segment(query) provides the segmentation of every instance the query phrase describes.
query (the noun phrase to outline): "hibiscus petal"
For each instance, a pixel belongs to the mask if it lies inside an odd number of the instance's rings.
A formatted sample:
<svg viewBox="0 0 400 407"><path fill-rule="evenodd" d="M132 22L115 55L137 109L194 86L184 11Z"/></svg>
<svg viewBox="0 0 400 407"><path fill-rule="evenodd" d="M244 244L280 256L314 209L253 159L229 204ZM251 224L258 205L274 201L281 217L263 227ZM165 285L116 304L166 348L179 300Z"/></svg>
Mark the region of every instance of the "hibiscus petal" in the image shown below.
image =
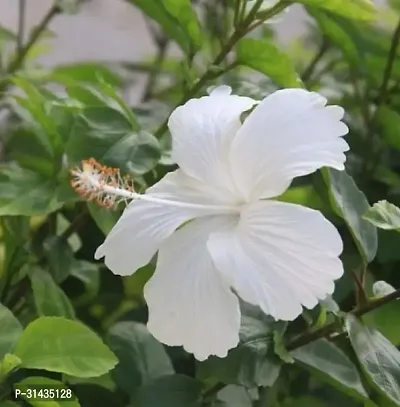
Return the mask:
<svg viewBox="0 0 400 407"><path fill-rule="evenodd" d="M234 139L230 155L233 177L238 187L246 199L268 198L280 195L288 188L293 178L309 174L324 166L330 167L340 170L344 169L345 156L344 152L348 150L348 144L340 137L348 133L348 127L341 121L345 111L339 106L326 106L327 100L319 94L300 89L284 89L270 95L261 102L248 117Z"/></svg>
<svg viewBox="0 0 400 407"><path fill-rule="evenodd" d="M168 174L159 182L147 190L146 195L173 201L184 202L199 204L199 208L185 208L144 201L135 201L130 203L119 220L95 254L96 260L105 256L105 264L114 274L123 275L133 274L137 269L147 264L157 251L162 241L173 233L182 223L199 216L206 216L214 213L214 211L206 208L200 208L200 204L218 205L222 198L218 193L186 175L180 170Z"/></svg>
<svg viewBox="0 0 400 407"><path fill-rule="evenodd" d="M232 189L232 181L228 166L228 154L231 142L241 125L240 116L243 112L250 109L256 102L250 98L231 95L231 88L223 86L216 89L208 96L190 100L184 105L177 108L171 115L169 121L169 127L172 137L172 154L174 159L185 172L195 178L207 184L211 184L226 190Z"/></svg>
<svg viewBox="0 0 400 407"><path fill-rule="evenodd" d="M193 354L199 360L204 360L211 355L222 357L227 355L228 350L236 346L239 340L240 314L238 299L223 281L219 272L215 269L206 245L210 232L219 230L232 222L233 218L229 216L197 219L180 229L164 242L159 252L157 266L155 273L145 287L144 294L149 310L148 330L160 341L171 346L183 346L185 350Z"/></svg>
<svg viewBox="0 0 400 407"><path fill-rule="evenodd" d="M333 225L323 217L321 213L299 205L270 201L259 201L246 206L243 210L239 224L228 231L211 234L208 247L217 268L242 299L251 304L259 306L265 313L282 320L293 320L302 312L302 306L312 308L334 290L334 281L343 275L343 266L338 256L342 251L342 242L339 234Z"/></svg>

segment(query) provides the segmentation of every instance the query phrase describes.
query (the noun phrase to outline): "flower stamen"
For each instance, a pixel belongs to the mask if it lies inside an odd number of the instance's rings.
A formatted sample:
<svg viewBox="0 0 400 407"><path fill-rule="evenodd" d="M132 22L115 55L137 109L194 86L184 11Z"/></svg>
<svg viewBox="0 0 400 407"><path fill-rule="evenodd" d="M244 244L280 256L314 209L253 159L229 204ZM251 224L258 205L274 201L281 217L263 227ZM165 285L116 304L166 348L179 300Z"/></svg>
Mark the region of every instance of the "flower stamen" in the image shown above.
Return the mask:
<svg viewBox="0 0 400 407"><path fill-rule="evenodd" d="M190 209L204 210L212 212L214 214L236 214L240 211L238 207L230 206L198 204L189 202L183 202L175 201L158 197L152 194L140 194L135 192L132 180L128 177L121 177L119 169L107 167L100 164L93 158L83 161L81 166L71 170L72 179L71 184L75 191L84 198L89 201L94 201L103 207L114 208L121 202L127 203L132 200L141 200L164 205Z"/></svg>

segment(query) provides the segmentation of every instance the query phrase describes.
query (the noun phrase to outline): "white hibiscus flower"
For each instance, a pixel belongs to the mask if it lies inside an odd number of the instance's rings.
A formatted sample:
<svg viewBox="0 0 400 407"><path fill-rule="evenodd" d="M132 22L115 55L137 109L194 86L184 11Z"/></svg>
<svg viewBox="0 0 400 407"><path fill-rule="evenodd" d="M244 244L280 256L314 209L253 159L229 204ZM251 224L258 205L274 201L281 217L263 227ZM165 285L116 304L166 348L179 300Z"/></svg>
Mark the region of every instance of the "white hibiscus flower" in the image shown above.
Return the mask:
<svg viewBox="0 0 400 407"><path fill-rule="evenodd" d="M343 266L338 256L342 253L342 241L335 227L317 211L297 205L272 200L289 188L293 178L311 173L324 166L343 170L348 145L342 138L349 130L341 120L345 111L339 106L326 106L327 100L319 94L299 89L279 90L258 103L249 98L232 95L230 87L224 86L214 90L211 95L191 100L173 112L168 123L173 141L173 156L180 168L166 176L142 195L109 186L101 186L106 193L134 199L95 254L96 259L105 257L105 263L116 275L129 275L148 263L158 251L158 258L155 273L145 287L144 294L149 310L148 329L159 341L172 346L181 345L198 359L203 360L212 355L223 357L238 344L240 321L239 296L248 303L258 306L266 313L278 320L294 320L302 311L302 307L311 308L334 291L334 281L343 275ZM97 186L97 172L87 177L80 175L80 182ZM241 124L241 114L257 105L251 113Z"/></svg>

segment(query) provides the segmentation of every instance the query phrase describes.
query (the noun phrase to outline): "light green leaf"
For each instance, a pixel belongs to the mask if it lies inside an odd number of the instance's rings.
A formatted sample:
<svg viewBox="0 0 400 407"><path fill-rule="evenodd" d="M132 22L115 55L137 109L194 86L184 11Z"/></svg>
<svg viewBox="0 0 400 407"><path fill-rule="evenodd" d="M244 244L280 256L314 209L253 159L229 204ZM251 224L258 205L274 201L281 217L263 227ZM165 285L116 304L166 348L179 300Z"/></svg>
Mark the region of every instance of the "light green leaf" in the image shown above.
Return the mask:
<svg viewBox="0 0 400 407"><path fill-rule="evenodd" d="M45 397L47 398L34 397L30 398L26 396L19 396L22 398L29 404L34 407L81 407L76 397L72 392L70 393L65 392L65 390L70 390L66 385L59 381L47 378L45 377L35 376L33 377L29 377L15 384L15 389L19 389L21 393L25 393L29 390L35 390L39 393L42 389L44 395L46 396L46 390L50 396L53 390L54 397ZM59 397L56 396L58 392Z"/></svg>
<svg viewBox="0 0 400 407"><path fill-rule="evenodd" d="M238 384L247 387L270 386L274 383L279 375L281 367L281 362L274 353L273 332L273 323L270 319L265 317L261 312L251 310L242 315L242 321L240 333L240 342L237 348L230 350L227 357L221 358L212 356L205 361L200 363L198 367L198 376L202 379L215 379L223 382L227 384Z"/></svg>
<svg viewBox="0 0 400 407"><path fill-rule="evenodd" d="M155 339L150 334L145 326L139 323L131 322L119 322L110 329L108 336L108 342L111 349L117 356L120 362L113 372L116 383L127 392L131 394L140 386L158 377L173 374L174 372L171 361L162 344Z"/></svg>
<svg viewBox="0 0 400 407"><path fill-rule="evenodd" d="M160 402L162 399L162 407L200 407L200 395L202 387L200 383L189 377L181 375L171 375L157 378L141 387L135 395L133 399L133 404L136 407L160 407Z"/></svg>
<svg viewBox="0 0 400 407"><path fill-rule="evenodd" d="M33 369L40 369L67 374L78 377L94 377L103 375L115 367L117 360L115 356L95 333L84 325L78 322L59 317L41 317L28 325L19 339L13 353L22 360L22 367Z"/></svg>
<svg viewBox="0 0 400 407"><path fill-rule="evenodd" d="M300 3L317 8L321 8L341 15L348 18L352 19L361 20L373 20L376 11L372 1L368 0L304 0L300 0Z"/></svg>
<svg viewBox="0 0 400 407"><path fill-rule="evenodd" d="M320 379L329 383L341 391L347 394L353 398L356 398L362 401L368 400L369 397L362 383L360 376L356 367L342 350L327 340L321 339L295 350L291 353L293 357L300 365L309 370Z"/></svg>
<svg viewBox="0 0 400 407"><path fill-rule="evenodd" d="M13 216L18 215L31 216L48 214L59 208L62 204L56 200L56 181L44 178L32 171L20 167L14 164L5 164L0 167L0 216L11 215Z"/></svg>
<svg viewBox="0 0 400 407"><path fill-rule="evenodd" d="M48 79L52 79L68 85L73 81L77 82L98 84L99 81L103 80L112 86L119 87L123 85L123 81L119 75L106 65L99 62L81 62L79 63L69 64L63 65L59 65L52 70L48 75Z"/></svg>
<svg viewBox="0 0 400 407"><path fill-rule="evenodd" d="M346 171L339 171L327 168L323 170L323 174L328 187L332 204L338 215L344 219L365 262L371 262L374 258L376 254L378 244L376 228L368 222L362 218L365 213L370 207L370 206L363 192L359 190L352 177L347 174Z"/></svg>
<svg viewBox="0 0 400 407"><path fill-rule="evenodd" d="M239 41L237 48L237 59L240 64L247 66L265 74L274 82L284 87L301 87L302 83L296 72L292 63L288 56L277 48L277 46L270 40L246 38Z"/></svg>
<svg viewBox="0 0 400 407"><path fill-rule="evenodd" d="M400 208L392 204L385 200L376 202L372 207L368 209L363 218L379 228L387 230L395 230L400 232Z"/></svg>
<svg viewBox="0 0 400 407"><path fill-rule="evenodd" d="M68 298L62 289L56 283L50 274L38 268L36 268L32 270L31 269L28 275L31 281L35 305L38 315L43 316L62 316L67 318L74 319L75 315L74 309Z"/></svg>
<svg viewBox="0 0 400 407"><path fill-rule="evenodd" d="M175 40L186 54L193 55L195 51L199 50L202 44L202 36L201 31L196 14L191 4L190 0L129 0L134 4L138 6L146 15L158 22L168 37Z"/></svg>
<svg viewBox="0 0 400 407"><path fill-rule="evenodd" d="M228 385L220 391L217 395L216 401L212 405L212 407L253 407L253 401L251 397L251 391L242 386L232 385Z"/></svg>
<svg viewBox="0 0 400 407"><path fill-rule="evenodd" d="M23 330L21 325L17 319L8 308L0 304L0 359L2 359L8 352L12 351L14 346L17 341Z"/></svg>
<svg viewBox="0 0 400 407"><path fill-rule="evenodd" d="M4 356L3 360L0 360L0 382L2 382L9 374L17 369L21 364L21 360L16 356L12 354L8 353Z"/></svg>
<svg viewBox="0 0 400 407"><path fill-rule="evenodd" d="M350 339L351 343L365 374L369 380L380 393L398 406L400 406L400 351L387 339L382 334L375 330L367 327L355 316L348 314L346 321L346 326Z"/></svg>

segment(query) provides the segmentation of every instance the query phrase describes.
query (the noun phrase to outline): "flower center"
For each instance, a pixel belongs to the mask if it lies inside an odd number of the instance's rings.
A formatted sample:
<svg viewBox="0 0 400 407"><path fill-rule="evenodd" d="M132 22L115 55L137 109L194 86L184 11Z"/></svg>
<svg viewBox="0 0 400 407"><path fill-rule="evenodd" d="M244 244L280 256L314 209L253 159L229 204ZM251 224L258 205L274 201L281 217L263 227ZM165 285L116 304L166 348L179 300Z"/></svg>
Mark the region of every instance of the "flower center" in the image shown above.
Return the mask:
<svg viewBox="0 0 400 407"><path fill-rule="evenodd" d="M90 201L96 201L99 205L107 207L115 207L122 201L126 203L133 200L140 200L158 204L186 209L202 210L212 212L212 214L235 214L239 213L239 207L235 206L231 206L200 204L170 200L147 194L140 194L134 191L133 182L129 177L121 177L119 169L110 168L101 165L94 158L83 161L81 168L76 168L71 171L72 177L71 185L81 196Z"/></svg>

